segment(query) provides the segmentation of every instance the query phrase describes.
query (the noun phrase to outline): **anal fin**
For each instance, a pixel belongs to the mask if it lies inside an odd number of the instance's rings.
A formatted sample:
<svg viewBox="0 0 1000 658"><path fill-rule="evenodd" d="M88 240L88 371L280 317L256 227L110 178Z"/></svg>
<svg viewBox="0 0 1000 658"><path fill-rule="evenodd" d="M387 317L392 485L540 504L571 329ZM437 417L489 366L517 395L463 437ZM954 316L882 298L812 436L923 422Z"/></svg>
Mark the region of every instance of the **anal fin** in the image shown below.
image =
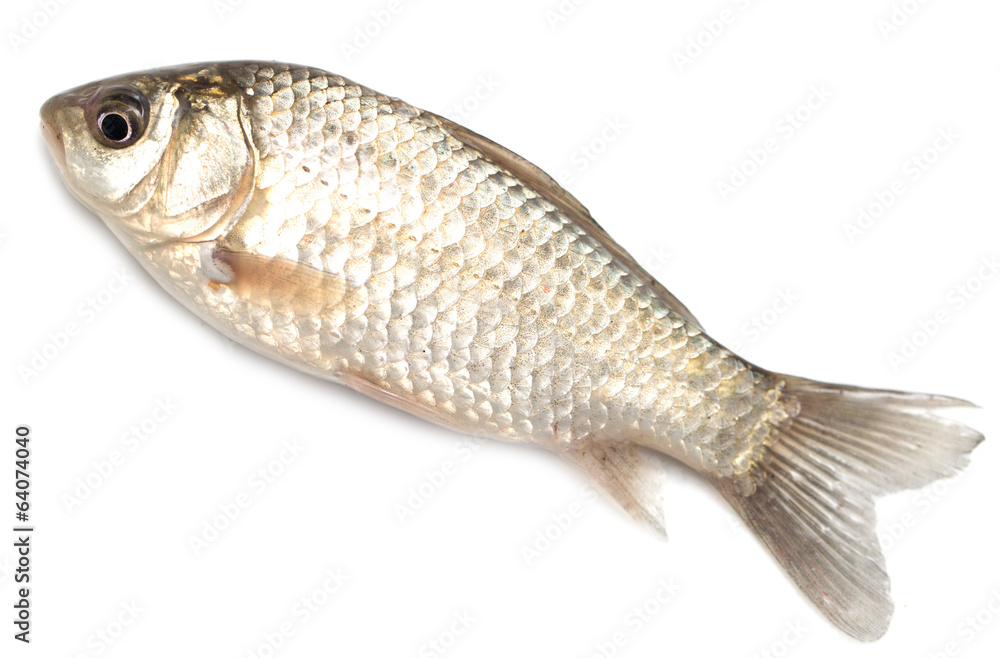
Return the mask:
<svg viewBox="0 0 1000 658"><path fill-rule="evenodd" d="M625 442L582 441L558 453L562 457L580 468L591 477L600 488L620 505L629 515L661 536L666 537L662 506L662 494L664 481L662 468L641 453L635 445Z"/></svg>

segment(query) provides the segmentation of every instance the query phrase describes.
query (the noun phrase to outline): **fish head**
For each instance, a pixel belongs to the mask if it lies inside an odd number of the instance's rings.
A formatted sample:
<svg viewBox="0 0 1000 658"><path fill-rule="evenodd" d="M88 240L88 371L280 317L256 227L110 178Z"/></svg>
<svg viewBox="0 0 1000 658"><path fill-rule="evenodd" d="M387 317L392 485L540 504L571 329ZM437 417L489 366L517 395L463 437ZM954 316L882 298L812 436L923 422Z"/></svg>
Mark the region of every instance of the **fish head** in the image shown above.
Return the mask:
<svg viewBox="0 0 1000 658"><path fill-rule="evenodd" d="M210 241L218 236L247 203L252 193L256 157L238 86L221 75L218 65L191 65L124 75L76 87L51 98L41 108L42 131L63 181L74 195L99 216L132 252L166 243Z"/></svg>

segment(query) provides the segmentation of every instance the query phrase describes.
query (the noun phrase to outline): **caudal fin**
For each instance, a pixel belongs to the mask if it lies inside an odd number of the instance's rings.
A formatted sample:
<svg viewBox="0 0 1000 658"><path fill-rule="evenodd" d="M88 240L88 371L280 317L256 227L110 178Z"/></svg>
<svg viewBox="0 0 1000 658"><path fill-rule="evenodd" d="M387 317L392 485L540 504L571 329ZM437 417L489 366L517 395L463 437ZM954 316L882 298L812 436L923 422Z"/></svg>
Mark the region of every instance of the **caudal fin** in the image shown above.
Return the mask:
<svg viewBox="0 0 1000 658"><path fill-rule="evenodd" d="M787 376L782 398L799 405L799 413L782 429L759 466L761 478L753 494L745 495L733 480L715 479L715 486L753 530L804 593L843 631L862 641L874 641L886 632L893 610L888 575L875 531L876 518L873 500L878 495L924 486L937 479L952 476L967 464L969 452L983 439L982 435L961 423L934 415L933 409L971 405L967 402L947 397L865 389L827 384Z"/></svg>

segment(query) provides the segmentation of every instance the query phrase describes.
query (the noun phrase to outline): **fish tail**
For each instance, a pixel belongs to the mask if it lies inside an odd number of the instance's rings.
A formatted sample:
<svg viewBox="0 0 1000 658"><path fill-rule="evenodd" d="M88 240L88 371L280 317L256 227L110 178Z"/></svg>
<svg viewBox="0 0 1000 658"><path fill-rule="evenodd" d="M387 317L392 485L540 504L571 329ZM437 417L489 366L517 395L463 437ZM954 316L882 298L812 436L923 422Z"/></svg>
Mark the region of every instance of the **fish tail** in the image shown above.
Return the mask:
<svg viewBox="0 0 1000 658"><path fill-rule="evenodd" d="M735 479L715 478L714 484L806 595L840 629L861 641L874 641L886 632L893 610L889 580L876 533L875 496L921 487L938 479L952 476L967 465L970 452L984 437L962 423L933 414L935 409L975 405L954 398L834 385L786 376L782 399L799 412L776 431L778 436L756 467L756 488L750 495Z"/></svg>

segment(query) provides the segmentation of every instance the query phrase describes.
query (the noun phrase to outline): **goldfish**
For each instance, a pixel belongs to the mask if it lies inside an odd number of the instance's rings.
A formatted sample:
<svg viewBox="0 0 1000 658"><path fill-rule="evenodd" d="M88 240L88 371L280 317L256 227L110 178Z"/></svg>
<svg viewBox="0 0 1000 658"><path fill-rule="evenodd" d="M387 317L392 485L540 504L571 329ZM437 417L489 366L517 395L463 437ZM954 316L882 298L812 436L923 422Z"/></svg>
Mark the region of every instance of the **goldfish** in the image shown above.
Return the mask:
<svg viewBox="0 0 1000 658"><path fill-rule="evenodd" d="M100 218L148 273L179 302L227 337L285 365L352 389L454 431L549 449L582 470L633 518L664 535L661 453L694 469L732 506L806 596L837 628L864 642L884 635L894 611L885 561L875 533L875 498L955 475L983 435L936 412L970 404L956 398L836 385L778 373L751 364L711 338L693 314L605 231L575 197L526 159L459 124L320 69L272 62L198 63L128 74L81 86L53 97L41 109L42 131L60 176L73 195Z"/></svg>

